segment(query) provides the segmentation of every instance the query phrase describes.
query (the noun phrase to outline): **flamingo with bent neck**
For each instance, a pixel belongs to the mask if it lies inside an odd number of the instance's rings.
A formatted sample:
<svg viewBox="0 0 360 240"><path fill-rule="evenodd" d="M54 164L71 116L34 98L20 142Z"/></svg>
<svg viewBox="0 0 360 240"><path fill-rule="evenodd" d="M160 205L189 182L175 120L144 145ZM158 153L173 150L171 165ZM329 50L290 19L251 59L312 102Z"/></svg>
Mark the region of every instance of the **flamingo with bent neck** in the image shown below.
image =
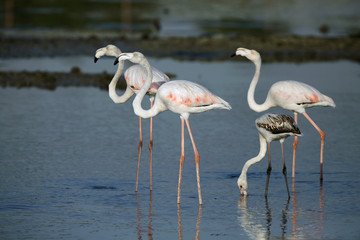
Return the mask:
<svg viewBox="0 0 360 240"><path fill-rule="evenodd" d="M145 82L133 102L133 106L135 114L143 118L147 118L155 116L164 111L169 110L180 115L181 123L181 154L179 162L179 169L178 188L177 203L180 204L180 195L182 172L185 154L184 147L184 120L186 123L194 151L198 192L199 202L200 206L202 203L199 168L199 162L200 158L188 120L190 114L203 112L215 109L231 109L230 104L212 93L204 87L196 83L185 80L172 80L161 85L158 90L156 96L153 106L148 110L144 110L141 105L143 98L151 84L152 74L151 68L149 63L142 53L138 52L131 53L123 53L115 60L114 64L120 61L127 60L145 67L147 74Z"/></svg>
<svg viewBox="0 0 360 240"><path fill-rule="evenodd" d="M134 93L138 93L142 86L146 75L146 71L145 68L139 65L134 65L130 67L126 70L124 74L127 85L125 92L120 96L116 93L116 85L122 73L124 66L124 61L121 61L118 66L117 70L111 81L109 85L109 95L114 103L123 103L130 99L130 98ZM169 78L167 75L153 67L151 69L153 74L152 83L146 93L149 97L151 107L152 106L157 89L165 82L169 82ZM96 51L94 59L95 64L102 56L110 56L117 57L121 54L121 50L117 47L113 45L108 45L105 47L101 48ZM139 132L138 155L138 160L135 191L137 192L138 188L138 184L140 161L142 146L142 130L141 117L139 117ZM148 146L149 150L150 160L149 158L150 178L150 190L152 190L152 150L153 144L152 133L153 121L150 117L150 138Z"/></svg>
<svg viewBox="0 0 360 240"><path fill-rule="evenodd" d="M297 124L297 114L299 113L303 114L306 118L320 134L321 141L320 156L320 182L323 178L323 154L325 134L315 123L305 111L306 108L318 106L326 106L335 107L334 101L329 97L321 93L313 87L301 82L293 81L280 81L273 84L268 92L265 102L261 104L257 104L254 99L255 89L259 79L261 66L261 55L256 51L243 48L238 48L232 56L240 55L246 57L255 64L255 73L251 82L247 95L248 104L251 109L257 112L262 112L272 107L278 106L284 109L289 110L294 112L295 121ZM295 178L295 172L296 150L298 142L297 136L295 136L293 144L293 156L292 177Z"/></svg>
<svg viewBox="0 0 360 240"><path fill-rule="evenodd" d="M284 154L284 150L283 143L286 138L290 136L301 136L301 133L295 122L293 118L287 115L283 114L265 114L257 119L256 118L255 124L259 134L260 146L259 154L255 157L251 159L246 162L238 179L237 183L239 188L242 195L247 195L248 184L247 183L247 172L249 167L263 159L268 147L268 158L267 179L266 184L265 197L267 197L269 182L270 174L272 169L271 165L270 144L273 141L279 141L281 145L283 165L283 173L285 180L288 196L290 199L290 194L288 186L287 178L287 174Z"/></svg>

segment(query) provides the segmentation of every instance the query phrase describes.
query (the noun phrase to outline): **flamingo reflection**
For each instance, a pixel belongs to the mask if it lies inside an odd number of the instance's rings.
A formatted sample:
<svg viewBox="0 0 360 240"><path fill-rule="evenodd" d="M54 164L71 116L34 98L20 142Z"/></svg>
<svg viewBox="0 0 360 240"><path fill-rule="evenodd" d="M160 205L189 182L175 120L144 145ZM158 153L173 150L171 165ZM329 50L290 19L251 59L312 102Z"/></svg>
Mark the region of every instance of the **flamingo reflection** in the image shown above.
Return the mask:
<svg viewBox="0 0 360 240"><path fill-rule="evenodd" d="M267 239L271 238L272 214L270 206L269 208L269 203L267 198L265 198L265 211L266 223L264 224L260 222L261 218L259 218L257 212L253 212L248 209L248 195L242 195L238 203L238 207L240 216L238 218L240 224L243 229L247 234L250 239L258 240ZM282 212L281 226L280 224L282 234L281 235L283 240L285 237L287 220L288 216L288 211L290 200L291 199L287 199L284 210Z"/></svg>
<svg viewBox="0 0 360 240"><path fill-rule="evenodd" d="M137 192L136 195L136 208L137 222L136 229L137 235L139 240L143 239L142 234L147 231L147 235L149 240L153 240L153 220L152 203L153 205L152 191L150 191L149 200L148 222L147 226L145 227L143 226L146 221L145 217L142 212L143 212L140 203L139 198ZM178 225L178 236L179 240L183 240L183 229L182 222L181 209L180 204L177 205ZM201 213L202 209L202 205L199 205L197 218L196 219L196 231L194 239L199 240L200 226Z"/></svg>
<svg viewBox="0 0 360 240"><path fill-rule="evenodd" d="M240 216L238 218L240 224L249 237L250 239L259 240L267 239L270 235L269 228L267 229L260 223L256 221L256 218L248 209L247 195L241 195L240 199L238 203L238 207ZM270 220L267 224L271 224L271 218L269 219L268 217L270 212L270 217L272 213L267 210L267 219Z"/></svg>
<svg viewBox="0 0 360 240"><path fill-rule="evenodd" d="M136 229L138 237L139 240L142 239L142 235L141 234L143 231L142 227L143 219L142 221L143 215L141 209L137 192L136 193L136 203L137 209L136 207L137 219L137 224ZM148 239L152 240L153 239L152 235L153 227L152 222L153 220L152 215L153 217L152 208L152 201L153 203L152 196L152 191L150 191L149 200L149 210L148 215L149 223L147 227L147 231Z"/></svg>
<svg viewBox="0 0 360 240"><path fill-rule="evenodd" d="M321 237L321 231L325 228L324 224L325 218L324 214L325 210L325 203L324 198L323 185L321 181L320 183L319 194L319 211L314 211L314 213L318 213L320 214L311 215L311 222L315 222L315 224L311 224L307 227L301 226L298 224L298 220L299 210L298 205L296 188L294 179L292 179L292 189L293 193L292 206L293 209L292 214L292 239L296 239L303 238L306 233L306 238L312 238L315 236L319 237L320 235ZM311 228L315 228L316 229L311 229Z"/></svg>
<svg viewBox="0 0 360 240"><path fill-rule="evenodd" d="M177 212L178 218L178 236L179 240L183 240L182 229L183 231L182 224L181 209L180 204L178 204L178 208ZM201 215L202 205L199 205L198 214L196 224L196 234L194 238L195 240L199 240L200 227L200 223Z"/></svg>

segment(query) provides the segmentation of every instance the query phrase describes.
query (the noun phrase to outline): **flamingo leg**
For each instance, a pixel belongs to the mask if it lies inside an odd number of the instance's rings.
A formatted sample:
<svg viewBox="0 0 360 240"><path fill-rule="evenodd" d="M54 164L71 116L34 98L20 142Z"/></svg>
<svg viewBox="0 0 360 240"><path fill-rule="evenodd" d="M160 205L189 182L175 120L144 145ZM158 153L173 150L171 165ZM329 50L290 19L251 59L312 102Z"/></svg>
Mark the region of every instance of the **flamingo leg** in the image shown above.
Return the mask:
<svg viewBox="0 0 360 240"><path fill-rule="evenodd" d="M179 204L177 205L178 209L177 213L178 217L178 236L179 240L182 240L183 239L182 232L182 224L181 209Z"/></svg>
<svg viewBox="0 0 360 240"><path fill-rule="evenodd" d="M294 137L293 148L293 156L292 171L292 178L295 178L295 169L296 155L296 151L298 143L298 137L296 136ZM294 112L294 118L296 125L297 123L297 114L298 113Z"/></svg>
<svg viewBox="0 0 360 240"><path fill-rule="evenodd" d="M185 119L185 120L188 130L191 140L194 152L195 158L196 171L197 181L198 193L199 199L199 203L201 206L202 202L201 191L200 182L199 165L200 156L199 155L196 146L193 136L188 119Z"/></svg>
<svg viewBox="0 0 360 240"><path fill-rule="evenodd" d="M181 116L181 154L179 162L179 171L178 186L177 203L180 204L180 199L181 183L182 173L184 161L185 156L184 143L184 120Z"/></svg>
<svg viewBox="0 0 360 240"><path fill-rule="evenodd" d="M287 177L287 173L285 160L284 151L283 141L280 141L281 145L282 154L283 162L283 173L285 180L287 190L288 196L288 198L290 198L290 194L288 184Z"/></svg>
<svg viewBox="0 0 360 240"><path fill-rule="evenodd" d="M271 165L271 159L270 146L270 142L267 142L268 148L268 161L267 176L266 186L265 195L266 199L267 197L268 190L269 180L272 168Z"/></svg>
<svg viewBox="0 0 360 240"><path fill-rule="evenodd" d="M307 119L319 133L320 135L321 141L320 158L320 181L324 180L323 179L323 152L324 146L325 134L315 123L309 116L306 112L303 112L303 114Z"/></svg>
<svg viewBox="0 0 360 240"><path fill-rule="evenodd" d="M141 121L141 117L139 117L139 136L138 151L139 151L138 154L138 163L137 168L136 183L136 187L135 192L137 192L138 188L138 179L139 175L140 159L142 147L142 130Z"/></svg>
<svg viewBox="0 0 360 240"><path fill-rule="evenodd" d="M150 158L149 161L150 177L150 191L152 191L152 150L153 144L152 133L153 123L153 119L151 116L150 121L150 138L148 146L149 150L149 154ZM150 106L152 109L153 105L153 100L150 100Z"/></svg>

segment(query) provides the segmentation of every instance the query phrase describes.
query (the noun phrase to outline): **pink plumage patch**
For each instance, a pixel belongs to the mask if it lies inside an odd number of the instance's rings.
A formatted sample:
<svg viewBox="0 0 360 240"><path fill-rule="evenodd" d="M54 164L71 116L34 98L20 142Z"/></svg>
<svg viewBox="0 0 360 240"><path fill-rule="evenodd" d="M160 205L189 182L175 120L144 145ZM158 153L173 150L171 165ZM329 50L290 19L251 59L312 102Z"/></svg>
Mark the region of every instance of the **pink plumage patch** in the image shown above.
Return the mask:
<svg viewBox="0 0 360 240"><path fill-rule="evenodd" d="M318 102L319 101L319 97L314 93L312 96L311 98L310 96L310 101L313 102Z"/></svg>

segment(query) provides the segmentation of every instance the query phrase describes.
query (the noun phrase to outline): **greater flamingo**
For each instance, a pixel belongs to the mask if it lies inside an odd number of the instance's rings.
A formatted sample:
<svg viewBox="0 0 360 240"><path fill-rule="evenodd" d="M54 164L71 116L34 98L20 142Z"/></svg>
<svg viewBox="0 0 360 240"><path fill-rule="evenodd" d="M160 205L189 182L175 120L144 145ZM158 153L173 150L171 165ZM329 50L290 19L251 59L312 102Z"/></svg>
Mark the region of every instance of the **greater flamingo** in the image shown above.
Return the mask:
<svg viewBox="0 0 360 240"><path fill-rule="evenodd" d="M144 82L146 74L146 70L142 66L138 65L134 65L130 67L126 70L124 74L127 85L127 87L123 95L119 96L116 92L116 85L122 73L124 65L124 61L121 61L118 66L117 70L109 85L109 95L114 103L123 103L130 99L130 98L134 93L138 93ZM151 68L153 74L152 83L147 92L146 93L149 97L151 107L152 106L156 92L162 83L170 81L167 75L153 67ZM94 61L96 63L98 59L105 55L108 56L118 57L121 53L120 49L113 45L108 45L104 47L97 50L95 54ZM140 165L140 159L142 147L142 130L141 117L139 117L139 132L138 155L138 160L135 191L137 192L138 186L139 169ZM152 145L153 147L152 132L153 121L150 117L150 138L148 146L149 150L150 160L149 158L150 178L150 190L152 190Z"/></svg>
<svg viewBox="0 0 360 240"><path fill-rule="evenodd" d="M267 178L265 194L265 197L267 197L269 181L271 170L270 142L273 141L279 140L281 144L283 164L283 172L288 193L288 197L290 197L290 194L288 186L285 161L283 143L285 139L289 136L300 136L301 133L296 124L293 118L287 115L281 114L265 114L256 120L255 124L259 134L260 146L259 154L255 157L251 159L246 162L238 179L237 183L239 188L242 195L247 195L248 184L247 183L247 172L249 167L254 164L262 160L265 154L268 147L268 159Z"/></svg>
<svg viewBox="0 0 360 240"><path fill-rule="evenodd" d="M199 113L215 109L226 109L230 110L231 106L225 101L212 93L201 85L185 80L175 80L167 82L160 86L157 92L154 104L149 110L144 110L141 105L143 98L151 84L152 72L149 63L141 52L134 52L132 53L123 53L115 60L114 65L119 61L127 60L144 66L147 72L146 80L140 91L136 96L133 102L133 106L135 114L143 118L147 118L152 117L164 111L169 110L180 115L181 123L181 156L179 162L179 169L178 188L177 203L180 204L180 195L182 172L185 152L184 149L184 120L186 123L187 127L193 147L195 159L198 192L199 200L199 204L202 205L199 169L199 156L188 119L190 114L195 113Z"/></svg>
<svg viewBox="0 0 360 240"><path fill-rule="evenodd" d="M261 64L261 55L256 51L243 48L238 48L232 56L241 55L247 58L255 64L255 72L248 91L247 97L248 103L251 109L257 112L262 112L272 107L278 106L294 112L295 121L297 124L297 113L303 114L306 118L320 134L321 141L320 158L320 179L322 182L323 176L323 154L325 134L314 122L305 111L306 108L318 106L326 106L335 107L334 101L329 97L321 93L313 87L301 82L293 81L279 81L272 85L269 91L266 99L263 104L257 104L254 99L255 89L259 79ZM292 177L295 178L295 167L296 151L298 140L296 136L295 136L293 144L293 156Z"/></svg>

